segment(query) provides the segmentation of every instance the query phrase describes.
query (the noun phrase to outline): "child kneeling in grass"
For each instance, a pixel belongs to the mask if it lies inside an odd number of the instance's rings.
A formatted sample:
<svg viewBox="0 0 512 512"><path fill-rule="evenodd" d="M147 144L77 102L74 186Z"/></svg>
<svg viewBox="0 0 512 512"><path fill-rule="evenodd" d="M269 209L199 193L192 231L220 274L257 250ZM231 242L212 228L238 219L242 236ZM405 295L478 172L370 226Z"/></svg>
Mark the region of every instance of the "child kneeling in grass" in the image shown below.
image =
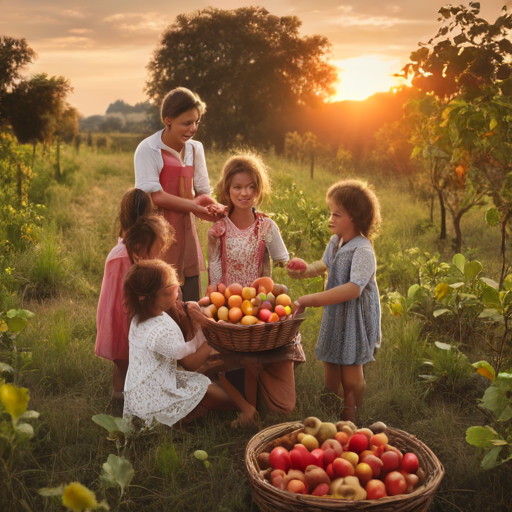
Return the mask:
<svg viewBox="0 0 512 512"><path fill-rule="evenodd" d="M197 336L186 343L178 324L165 312L175 306L179 289L177 274L172 266L160 260L145 260L135 264L127 273L124 286L124 304L131 321L129 334L130 362L126 378L124 396L124 416L137 416L150 425L154 420L170 426L185 418L190 419L204 414L209 410L237 410L236 405L225 391L202 374L177 370L177 361L199 350L204 351L205 360L210 351L203 336Z"/></svg>

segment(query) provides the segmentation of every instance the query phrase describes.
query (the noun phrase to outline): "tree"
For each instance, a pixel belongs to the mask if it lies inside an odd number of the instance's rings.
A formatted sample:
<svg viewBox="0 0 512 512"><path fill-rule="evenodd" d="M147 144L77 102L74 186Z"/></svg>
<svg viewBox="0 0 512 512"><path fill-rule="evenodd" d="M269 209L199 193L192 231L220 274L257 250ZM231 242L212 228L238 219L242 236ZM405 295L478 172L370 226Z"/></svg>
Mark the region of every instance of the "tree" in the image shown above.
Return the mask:
<svg viewBox="0 0 512 512"><path fill-rule="evenodd" d="M35 52L29 47L25 39L17 39L6 36L0 36L0 102L2 94L6 93L21 77L20 72L27 64L31 63L36 56Z"/></svg>
<svg viewBox="0 0 512 512"><path fill-rule="evenodd" d="M466 118L466 125L460 125L461 116L467 113L471 102L478 101L484 117L490 121L489 100L512 96L512 85L510 57L512 53L512 44L509 39L509 32L512 28L512 16L505 7L493 25L479 17L480 6L479 2L470 2L469 7L449 5L440 9L442 25L437 34L419 49L411 54L410 61L399 75L412 79L412 85L428 96L410 109L417 122L413 135L416 145L415 154L422 155L425 164L431 175L432 185L438 193L442 210L445 202L451 214L457 238L457 250L460 251L462 240L460 229L460 218L474 206L480 204L483 195L490 190L490 185L481 185L486 179L475 162L481 160L479 144L475 144L475 139L486 138L492 126L479 124L479 131L475 132L470 119ZM505 117L506 123L510 124L511 117ZM512 151L506 153L511 161Z"/></svg>
<svg viewBox="0 0 512 512"><path fill-rule="evenodd" d="M331 46L326 38L318 35L299 37L300 20L294 16L277 17L260 7L244 7L233 10L209 8L190 14L181 14L165 32L148 66L149 74L146 91L155 104L159 104L167 92L178 86L184 86L198 93L208 106L201 135L206 142L214 142L225 148L238 136L246 143L261 145L272 143L281 146L286 128L286 116L298 104L317 105L333 94L332 86L337 78L335 67L326 62Z"/></svg>
<svg viewBox="0 0 512 512"><path fill-rule="evenodd" d="M56 158L56 176L58 180L61 174L60 159L60 146L61 142L69 144L73 142L78 133L78 126L79 114L77 109L73 106L67 105L60 112L57 118L55 133L57 155Z"/></svg>

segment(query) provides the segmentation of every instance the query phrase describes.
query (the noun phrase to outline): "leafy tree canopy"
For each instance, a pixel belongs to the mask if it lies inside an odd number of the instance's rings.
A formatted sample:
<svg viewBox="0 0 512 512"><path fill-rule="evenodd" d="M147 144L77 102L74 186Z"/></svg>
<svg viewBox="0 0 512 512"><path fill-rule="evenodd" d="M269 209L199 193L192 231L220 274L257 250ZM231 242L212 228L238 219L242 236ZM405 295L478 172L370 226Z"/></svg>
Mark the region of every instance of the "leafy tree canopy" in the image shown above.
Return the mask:
<svg viewBox="0 0 512 512"><path fill-rule="evenodd" d="M300 20L294 16L277 17L260 7L245 7L233 10L209 8L190 14L181 14L165 32L148 66L149 74L146 90L152 100L158 105L167 92L178 86L184 86L199 94L208 107L200 137L207 142L214 142L222 146L228 146L236 139L259 145L280 141L284 138L286 117L292 108L300 104L315 105L329 97L337 77L334 67L326 61L332 47L326 38L318 35L299 37Z"/></svg>
<svg viewBox="0 0 512 512"><path fill-rule="evenodd" d="M20 72L27 64L31 63L36 56L35 52L29 47L25 39L17 39L10 37L0 35L0 95L10 89L14 84L16 80L20 79Z"/></svg>
<svg viewBox="0 0 512 512"><path fill-rule="evenodd" d="M437 34L426 43L419 43L421 48L411 53L409 61L398 76L412 78L412 85L426 93L432 93L441 99L451 99L459 94L467 100L485 94L490 86L498 85L503 95L512 96L511 60L512 46L510 39L510 31L512 27L512 14L507 12L507 6L503 7L502 13L493 24L480 17L480 2L470 2L468 7L463 5L455 6L447 5L439 10L441 26Z"/></svg>

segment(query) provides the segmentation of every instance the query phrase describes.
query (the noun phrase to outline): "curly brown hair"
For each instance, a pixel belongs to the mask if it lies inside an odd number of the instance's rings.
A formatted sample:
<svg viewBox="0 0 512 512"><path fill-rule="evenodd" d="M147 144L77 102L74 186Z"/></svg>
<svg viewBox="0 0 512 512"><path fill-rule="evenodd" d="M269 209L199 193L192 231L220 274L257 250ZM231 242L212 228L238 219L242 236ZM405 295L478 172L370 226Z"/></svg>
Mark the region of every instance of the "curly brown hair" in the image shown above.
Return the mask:
<svg viewBox="0 0 512 512"><path fill-rule="evenodd" d="M257 207L263 200L266 195L270 194L271 190L267 167L261 158L254 154L250 153L244 153L230 157L224 165L221 176L216 186L216 197L219 202L228 206L231 211L233 206L231 201L229 192L231 184L235 175L239 173L246 172L250 174L258 190L258 196L254 202Z"/></svg>
<svg viewBox="0 0 512 512"><path fill-rule="evenodd" d="M136 258L144 258L149 255L155 242L159 241L162 246L162 254L175 240L175 230L161 215L155 213L146 215L139 218L131 228L127 231L123 240L130 259L134 263Z"/></svg>
<svg viewBox="0 0 512 512"><path fill-rule="evenodd" d="M125 277L123 292L123 305L128 317L130 320L137 316L137 323L143 322L154 316L154 306L157 293L167 286L171 285L178 284L177 274L174 268L169 264L161 260L142 260L136 263L130 268Z"/></svg>
<svg viewBox="0 0 512 512"><path fill-rule="evenodd" d="M326 195L326 199L328 203L332 201L339 206L342 206L350 215L355 226L363 236L369 239L374 239L378 234L378 229L381 223L380 204L378 199L372 187L363 181L357 180L342 180L332 185L328 190Z"/></svg>
<svg viewBox="0 0 512 512"><path fill-rule="evenodd" d="M134 188L132 188L125 192L120 202L118 219L119 229L119 236L122 237L133 225L139 218L150 213L155 209L150 195L142 190Z"/></svg>

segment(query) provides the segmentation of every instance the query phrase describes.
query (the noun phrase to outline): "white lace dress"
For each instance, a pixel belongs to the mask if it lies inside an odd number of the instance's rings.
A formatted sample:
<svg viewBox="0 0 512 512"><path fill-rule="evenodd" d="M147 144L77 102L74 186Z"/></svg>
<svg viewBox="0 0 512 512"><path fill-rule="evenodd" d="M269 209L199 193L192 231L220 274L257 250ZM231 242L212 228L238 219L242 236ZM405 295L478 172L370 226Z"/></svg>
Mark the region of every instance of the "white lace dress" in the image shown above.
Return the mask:
<svg viewBox="0 0 512 512"><path fill-rule="evenodd" d="M129 347L130 351L129 366L125 382L124 401L124 416L137 416L150 425L154 420L170 426L186 416L197 406L204 396L211 381L206 376L197 373L177 370L177 360L195 352L204 341L204 337L198 336L189 342L185 342L181 330L173 319L165 313L137 325L137 316L132 320L129 335Z"/></svg>

